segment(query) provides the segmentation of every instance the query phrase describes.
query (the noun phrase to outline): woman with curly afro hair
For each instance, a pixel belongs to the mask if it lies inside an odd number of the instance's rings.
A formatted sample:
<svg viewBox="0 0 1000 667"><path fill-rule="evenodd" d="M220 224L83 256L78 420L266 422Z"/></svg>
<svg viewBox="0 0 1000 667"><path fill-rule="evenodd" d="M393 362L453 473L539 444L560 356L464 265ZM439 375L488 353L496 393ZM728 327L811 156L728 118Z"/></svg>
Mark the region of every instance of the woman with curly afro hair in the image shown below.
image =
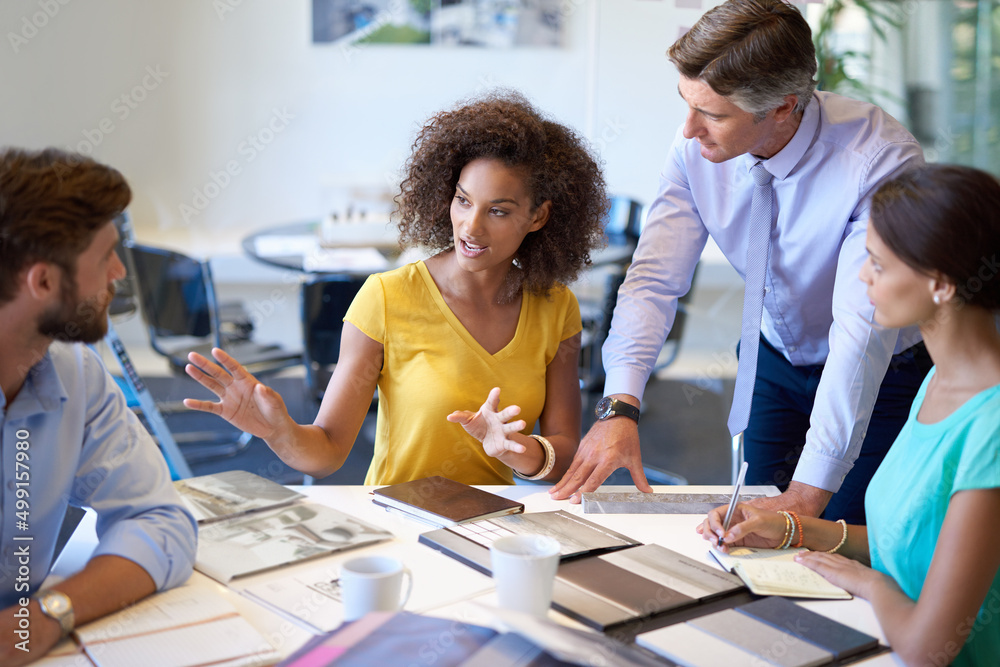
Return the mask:
<svg viewBox="0 0 1000 667"><path fill-rule="evenodd" d="M531 479L558 480L569 465L580 439L581 415L578 374L581 321L577 300L567 286L590 261L590 252L603 243L602 221L608 206L601 169L581 138L566 127L543 117L519 94L506 92L487 95L431 117L417 134L397 199L401 244L421 246L433 253L429 258L368 278L346 315L339 358L315 422L307 426L294 423L277 393L261 384L220 349L212 354L225 369L193 353L187 372L221 397L217 403L187 399L187 406L219 414L238 427L261 438L290 466L317 477L337 471L351 450L376 388L379 396L375 450L365 484L390 484L436 475L471 484L512 484L514 474ZM499 407L501 391L507 407Z"/></svg>

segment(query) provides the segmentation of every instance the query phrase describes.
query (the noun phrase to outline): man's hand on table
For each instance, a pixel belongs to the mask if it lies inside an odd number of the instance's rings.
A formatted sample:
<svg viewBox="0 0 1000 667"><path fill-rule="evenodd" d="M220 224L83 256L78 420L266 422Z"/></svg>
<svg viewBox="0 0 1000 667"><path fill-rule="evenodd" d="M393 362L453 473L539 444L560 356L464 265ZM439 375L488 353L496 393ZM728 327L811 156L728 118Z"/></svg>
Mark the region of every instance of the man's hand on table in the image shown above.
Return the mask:
<svg viewBox="0 0 1000 667"><path fill-rule="evenodd" d="M41 658L59 642L62 633L60 624L54 619L44 614L36 600L32 599L27 607L16 604L0 611L0 635L6 639L0 643L0 665L14 667L31 663ZM28 616L15 616L15 613L22 613L26 609ZM27 641L24 641L22 632L27 632ZM17 647L22 646L28 650L23 650Z"/></svg>
<svg viewBox="0 0 1000 667"><path fill-rule="evenodd" d="M635 486L642 492L651 493L652 489L647 480L642 465L637 422L625 416L617 416L594 424L581 442L570 467L558 483L553 486L549 493L553 499L560 500L570 498L572 503L581 503L582 493L595 491L617 468L626 467L630 472ZM638 400L630 396L620 395L616 397L638 407Z"/></svg>

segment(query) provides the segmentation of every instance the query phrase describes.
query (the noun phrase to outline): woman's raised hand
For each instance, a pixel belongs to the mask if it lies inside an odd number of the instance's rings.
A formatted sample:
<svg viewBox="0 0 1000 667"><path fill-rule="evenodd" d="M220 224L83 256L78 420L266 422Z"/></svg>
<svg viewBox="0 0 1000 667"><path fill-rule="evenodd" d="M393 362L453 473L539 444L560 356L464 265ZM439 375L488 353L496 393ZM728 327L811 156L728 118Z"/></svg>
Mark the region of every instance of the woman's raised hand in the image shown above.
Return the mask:
<svg viewBox="0 0 1000 667"><path fill-rule="evenodd" d="M500 388L495 387L490 392L486 400L478 412L456 411L447 416L448 421L462 425L468 433L481 442L486 453L494 458L508 452L525 453L525 446L507 437L524 429L526 425L523 420L509 421L520 413L520 407L515 405L499 410Z"/></svg>
<svg viewBox="0 0 1000 667"><path fill-rule="evenodd" d="M218 402L186 398L183 402L187 408L208 412L220 416L242 431L250 433L267 441L274 437L280 428L290 420L286 406L278 393L261 383L233 358L221 349L213 348L212 355L218 363L214 363L202 355L195 352L188 354L189 363L185 368L186 373L220 398Z"/></svg>

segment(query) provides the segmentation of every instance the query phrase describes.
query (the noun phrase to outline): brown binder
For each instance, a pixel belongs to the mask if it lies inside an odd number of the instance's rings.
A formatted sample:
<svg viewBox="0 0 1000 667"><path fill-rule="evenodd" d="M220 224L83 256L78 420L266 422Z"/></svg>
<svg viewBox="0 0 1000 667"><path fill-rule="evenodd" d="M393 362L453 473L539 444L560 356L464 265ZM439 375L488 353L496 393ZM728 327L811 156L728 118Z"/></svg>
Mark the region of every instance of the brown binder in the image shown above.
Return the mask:
<svg viewBox="0 0 1000 667"><path fill-rule="evenodd" d="M374 491L374 503L441 527L482 519L524 512L524 505L489 492L439 476L433 476L380 488Z"/></svg>

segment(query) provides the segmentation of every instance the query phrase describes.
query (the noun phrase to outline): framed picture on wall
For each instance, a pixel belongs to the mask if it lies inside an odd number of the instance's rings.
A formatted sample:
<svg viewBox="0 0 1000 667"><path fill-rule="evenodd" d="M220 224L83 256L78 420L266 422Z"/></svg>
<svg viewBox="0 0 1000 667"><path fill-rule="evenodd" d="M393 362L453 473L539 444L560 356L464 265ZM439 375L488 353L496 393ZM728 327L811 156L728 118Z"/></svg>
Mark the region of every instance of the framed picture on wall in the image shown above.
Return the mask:
<svg viewBox="0 0 1000 667"><path fill-rule="evenodd" d="M561 47L565 14L560 9L560 0L313 0L313 43L384 44L411 44L500 48L525 47Z"/></svg>

